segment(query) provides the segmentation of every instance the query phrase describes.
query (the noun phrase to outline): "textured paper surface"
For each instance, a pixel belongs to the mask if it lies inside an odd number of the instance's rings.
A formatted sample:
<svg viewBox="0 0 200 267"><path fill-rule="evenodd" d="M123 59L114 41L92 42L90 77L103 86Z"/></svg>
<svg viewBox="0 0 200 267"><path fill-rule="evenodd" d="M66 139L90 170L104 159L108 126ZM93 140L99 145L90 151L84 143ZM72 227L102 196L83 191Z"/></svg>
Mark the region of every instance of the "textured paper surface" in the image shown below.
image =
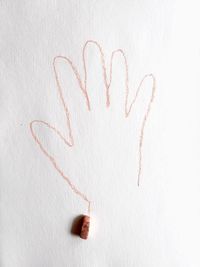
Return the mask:
<svg viewBox="0 0 200 267"><path fill-rule="evenodd" d="M0 221L0 266L5 267L100 267L104 266L149 267L200 267L199 248L200 233L199 194L200 189L199 174L199 113L199 78L200 46L198 32L199 19L198 8L198 1L103 1L55 1L49 0L7 1L0 2L0 138L1 149L0 186L1 190ZM150 82L145 83L144 89L129 119L125 119L123 109L125 93L123 75L124 70L121 56L115 59L111 92L111 105L108 110L105 106L105 97L98 51L92 45L87 51L88 73L88 90L91 100L91 112L88 112L75 80L67 67L63 63L58 67L65 87L64 96L69 106L75 142L73 149L68 148L44 127L36 127L37 132L46 147L57 159L65 174L69 176L72 182L91 199L91 232L88 241L82 240L70 233L72 219L88 210L86 204L81 198L77 197L43 154L32 138L29 127L30 120L41 119L54 125L66 134L65 119L56 88L52 64L53 58L59 54L71 58L83 78L82 51L84 43L90 39L98 42L104 50L107 65L112 51L119 48L123 49L127 57L129 68L130 97L134 96L134 91L145 74L152 73L156 76L157 84L156 96L145 129L143 152L143 165L140 188L137 184L139 130L145 106L150 94Z"/></svg>

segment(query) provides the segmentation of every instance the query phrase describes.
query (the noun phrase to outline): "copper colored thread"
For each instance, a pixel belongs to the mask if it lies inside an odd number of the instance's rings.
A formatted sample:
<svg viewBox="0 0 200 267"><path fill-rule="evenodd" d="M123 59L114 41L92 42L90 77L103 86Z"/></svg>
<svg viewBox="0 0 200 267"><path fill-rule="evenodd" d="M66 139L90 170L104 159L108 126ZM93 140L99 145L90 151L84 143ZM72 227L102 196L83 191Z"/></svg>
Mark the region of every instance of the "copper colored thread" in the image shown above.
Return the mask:
<svg viewBox="0 0 200 267"><path fill-rule="evenodd" d="M152 78L152 89L151 95L145 114L143 118L142 125L140 131L139 143L138 154L139 159L137 181L139 187L142 168L142 152L144 133L145 126L151 107L154 98L156 85L155 78L153 74L148 74L144 76L136 90L135 96L131 102L130 106L128 108L129 84L129 75L127 59L123 50L119 49L112 52L110 60L109 76L107 75L107 71L105 63L104 53L101 47L97 42L92 40L88 40L83 47L82 56L84 75L83 82L79 73L77 69L69 58L62 56L56 56L53 61L53 68L58 91L59 95L64 111L66 119L66 123L67 129L69 133L69 137L67 138L54 126L42 120L34 120L30 122L30 127L31 133L35 141L39 146L39 147L44 154L50 161L59 174L66 180L68 184L75 194L79 195L83 200L87 202L87 206L88 214L90 214L90 210L91 202L86 195L77 188L70 180L68 176L66 176L58 165L55 159L44 147L41 142L39 138L34 131L33 124L43 124L51 130L55 132L60 139L69 147L74 147L74 141L71 127L70 114L66 103L63 96L63 90L60 83L56 67L56 63L58 59L64 60L71 68L78 82L79 87L85 98L86 104L89 111L91 110L90 101L87 91L87 70L85 56L85 52L88 45L91 44L95 45L99 50L101 62L103 78L105 87L106 101L106 106L109 107L110 105L110 98L109 89L111 85L112 79L112 68L114 56L117 54L121 54L123 58L124 62L125 70L125 100L124 109L125 117L128 117L135 103L138 96L143 83L146 78Z"/></svg>

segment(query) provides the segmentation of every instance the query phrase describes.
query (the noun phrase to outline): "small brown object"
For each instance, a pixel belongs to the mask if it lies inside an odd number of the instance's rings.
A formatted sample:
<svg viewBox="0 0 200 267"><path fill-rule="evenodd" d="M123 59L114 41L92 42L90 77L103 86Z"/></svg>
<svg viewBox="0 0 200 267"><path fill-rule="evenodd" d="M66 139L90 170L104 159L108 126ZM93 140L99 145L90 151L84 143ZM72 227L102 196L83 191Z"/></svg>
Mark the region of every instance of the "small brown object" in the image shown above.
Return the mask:
<svg viewBox="0 0 200 267"><path fill-rule="evenodd" d="M81 228L80 237L83 239L87 239L88 237L89 231L90 221L90 217L85 215L84 215L82 220L82 224Z"/></svg>

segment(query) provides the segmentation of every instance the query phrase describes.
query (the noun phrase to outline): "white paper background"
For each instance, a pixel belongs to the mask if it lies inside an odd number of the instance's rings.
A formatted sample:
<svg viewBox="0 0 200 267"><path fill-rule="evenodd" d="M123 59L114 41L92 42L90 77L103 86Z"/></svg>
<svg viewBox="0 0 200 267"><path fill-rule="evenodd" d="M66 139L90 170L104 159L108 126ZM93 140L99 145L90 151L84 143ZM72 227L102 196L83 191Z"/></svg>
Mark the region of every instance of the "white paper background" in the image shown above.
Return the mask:
<svg viewBox="0 0 200 267"><path fill-rule="evenodd" d="M199 137L200 132L199 121L199 76L200 48L198 26L200 22L198 1L140 0L63 1L44 0L12 1L0 1L0 124L1 163L0 172L1 203L0 208L0 266L5 267L67 267L121 266L132 267L193 267L200 266L199 248L200 232L199 227L200 219L199 194L200 190ZM75 195L41 152L30 134L29 122L34 119L42 119L56 125L61 131L65 131L65 118L59 101L53 74L52 61L55 55L69 56L83 76L81 55L82 47L88 39L97 40L104 49L107 65L112 51L121 47L128 58L130 87L134 90L144 75L153 72L157 80L156 96L145 131L143 168L140 188L137 187L137 173L138 163L137 144L145 100L149 97L149 84L147 83L143 94L137 104L134 115L127 120L124 117L122 105L124 96L123 79L119 76L123 59L117 58L111 95L111 106L109 110L105 108L105 99L97 49L91 47L87 54L89 70L89 92L91 100L92 112L87 112L68 67L60 66L63 82L66 86L65 96L70 108L75 139L74 149L68 149L47 130L37 127L37 131L46 146L56 156L65 173L70 177L74 184L92 200L92 212L91 233L87 242L70 234L71 224L74 217L87 211L84 201Z"/></svg>

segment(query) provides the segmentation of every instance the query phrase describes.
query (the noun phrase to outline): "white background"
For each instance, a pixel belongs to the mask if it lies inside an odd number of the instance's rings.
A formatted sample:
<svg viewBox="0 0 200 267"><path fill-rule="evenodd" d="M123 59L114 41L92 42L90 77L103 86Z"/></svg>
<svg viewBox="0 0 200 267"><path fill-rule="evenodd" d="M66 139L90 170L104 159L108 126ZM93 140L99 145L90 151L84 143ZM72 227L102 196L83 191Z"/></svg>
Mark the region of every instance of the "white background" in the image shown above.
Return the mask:
<svg viewBox="0 0 200 267"><path fill-rule="evenodd" d="M113 267L200 267L199 249L200 243L200 189L199 96L200 85L199 76L200 49L199 30L200 21L198 1L141 0L79 1L32 0L17 1L5 0L0 2L0 141L1 148L0 173L0 266L5 267ZM88 241L82 240L70 233L72 220L78 215L86 212L86 206L83 200L74 194L67 184L41 152L30 134L29 122L34 119L42 119L56 125L62 132L66 131L64 114L59 102L52 66L52 58L57 55L65 55L72 59L83 77L81 51L84 44L89 39L95 40L103 47L107 65L112 51L121 47L126 54L129 66L129 77L132 94L143 76L148 73L154 73L157 80L156 96L145 130L143 154L143 167L140 187L137 187L137 174L138 162L137 145L144 102L148 97L150 87L147 83L135 110L134 116L126 120L123 111L124 88L120 72L122 59L118 58L114 75L110 109L105 109L105 98L97 49L91 47L87 54L88 59L90 83L88 90L91 100L92 111L88 112L80 97L77 85L66 67L61 65L63 81L66 85L64 94L70 108L75 139L74 149L67 148L47 130L40 127L36 130L46 146L57 158L61 167L77 187L92 200L91 223L91 232Z"/></svg>

